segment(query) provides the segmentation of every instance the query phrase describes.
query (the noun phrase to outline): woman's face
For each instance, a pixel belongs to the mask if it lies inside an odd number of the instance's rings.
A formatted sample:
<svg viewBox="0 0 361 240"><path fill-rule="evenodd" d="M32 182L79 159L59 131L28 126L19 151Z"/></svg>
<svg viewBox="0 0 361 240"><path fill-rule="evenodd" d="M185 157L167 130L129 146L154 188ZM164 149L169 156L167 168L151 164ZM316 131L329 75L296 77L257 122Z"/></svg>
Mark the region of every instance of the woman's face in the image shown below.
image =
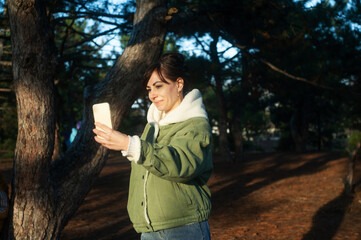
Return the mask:
<svg viewBox="0 0 361 240"><path fill-rule="evenodd" d="M178 78L176 82L174 82L166 78L167 83L163 82L158 75L156 71L153 71L152 75L148 81L146 89L148 93L149 98L155 105L159 111L163 111L167 114L168 113L175 108L180 104L183 98L182 92L183 86L183 78Z"/></svg>

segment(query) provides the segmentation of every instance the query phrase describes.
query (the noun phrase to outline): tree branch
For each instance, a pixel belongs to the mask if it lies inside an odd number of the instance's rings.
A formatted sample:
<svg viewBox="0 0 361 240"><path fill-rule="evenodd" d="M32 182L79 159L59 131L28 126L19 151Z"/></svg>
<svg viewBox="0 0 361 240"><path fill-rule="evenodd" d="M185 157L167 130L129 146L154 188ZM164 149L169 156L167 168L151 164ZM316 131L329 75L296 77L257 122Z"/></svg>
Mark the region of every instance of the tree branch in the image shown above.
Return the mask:
<svg viewBox="0 0 361 240"><path fill-rule="evenodd" d="M106 35L118 29L117 27L110 29L106 31L93 35L88 35L90 36L86 38L81 41L71 45L67 46L65 46L65 49L68 49L80 46L81 45L92 40L101 36Z"/></svg>
<svg viewBox="0 0 361 240"><path fill-rule="evenodd" d="M260 61L269 67L273 70L280 73L285 76L287 77L295 80L304 82L310 84L314 86L320 87L329 90L336 90L334 89L329 87L322 84L316 83L312 81L308 80L304 78L295 76L285 71L280 69L274 65L267 61L263 59L260 59Z"/></svg>
<svg viewBox="0 0 361 240"><path fill-rule="evenodd" d="M86 12L80 11L64 11L56 13L66 13L70 15L75 15L73 17L85 18L88 17L104 17L113 18L124 19L129 17L129 15L125 15L113 14L96 12L90 11ZM69 19L70 16L68 17L60 17L53 19L56 20L64 20Z"/></svg>
<svg viewBox="0 0 361 240"><path fill-rule="evenodd" d="M5 88L0 88L0 92L12 92L13 90Z"/></svg>
<svg viewBox="0 0 361 240"><path fill-rule="evenodd" d="M304 82L312 85L318 87L325 89L334 91L335 89L322 84L311 81L305 78L300 77L296 76L293 75L284 70L282 70L273 64L266 60L261 58L257 58L261 62L273 70L291 79ZM246 54L255 59L256 59L255 56L248 53L245 51L248 49L247 46L241 45L237 43L235 43L233 39L222 31L220 31L220 35L231 44L235 47L239 49L240 49L242 54Z"/></svg>
<svg viewBox="0 0 361 240"><path fill-rule="evenodd" d="M119 28L125 28L129 29L129 27L127 23L118 23L114 21L115 22L105 20L94 16L82 15L74 15L76 16L62 17L54 19L55 22L65 22L62 20L75 20L83 18L87 19L91 19L97 22L100 22L106 24L115 26Z"/></svg>
<svg viewBox="0 0 361 240"><path fill-rule="evenodd" d="M0 61L0 65L6 67L11 67L12 66L12 62L10 61Z"/></svg>
<svg viewBox="0 0 361 240"><path fill-rule="evenodd" d="M59 52L60 56L62 56L64 52L65 46L65 44L68 38L69 34L69 30L72 29L73 24L75 23L75 19L73 19L71 23L68 26L67 24L67 28L66 28L64 36L62 40L61 46Z"/></svg>
<svg viewBox="0 0 361 240"><path fill-rule="evenodd" d="M193 36L196 40L196 41L201 47L203 51L209 55L210 55L210 52L207 50L205 48L203 44L195 34Z"/></svg>
<svg viewBox="0 0 361 240"><path fill-rule="evenodd" d="M263 59L259 59L259 60L273 70L287 77L295 80L304 82L310 84L314 86L320 87L324 89L331 90L335 90L335 89L306 79L304 78L295 76L277 67L273 64ZM222 26L216 22L210 14L207 14L210 21L214 23L217 28L218 28L220 36L226 40L235 47L241 50L241 51L244 55L247 48L247 46L241 45L235 42L231 36L227 33L224 30ZM253 54L251 58L255 58Z"/></svg>
<svg viewBox="0 0 361 240"><path fill-rule="evenodd" d="M238 57L241 52L240 50L239 52L230 58L229 58L220 64L222 64L222 66L224 66L233 60L237 57Z"/></svg>

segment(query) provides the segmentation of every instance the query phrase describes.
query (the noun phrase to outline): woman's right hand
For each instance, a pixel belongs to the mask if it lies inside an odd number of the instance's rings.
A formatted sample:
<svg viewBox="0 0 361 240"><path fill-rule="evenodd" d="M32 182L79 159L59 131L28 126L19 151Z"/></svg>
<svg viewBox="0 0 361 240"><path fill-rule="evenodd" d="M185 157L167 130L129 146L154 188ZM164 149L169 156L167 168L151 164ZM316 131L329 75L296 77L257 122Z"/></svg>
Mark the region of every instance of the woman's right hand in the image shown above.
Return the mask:
<svg viewBox="0 0 361 240"><path fill-rule="evenodd" d="M125 151L128 149L129 141L129 136L118 131L112 129L103 124L96 122L95 125L98 128L94 128L93 131L96 135L94 138L96 142L100 143L103 146L109 149L114 150L121 151Z"/></svg>

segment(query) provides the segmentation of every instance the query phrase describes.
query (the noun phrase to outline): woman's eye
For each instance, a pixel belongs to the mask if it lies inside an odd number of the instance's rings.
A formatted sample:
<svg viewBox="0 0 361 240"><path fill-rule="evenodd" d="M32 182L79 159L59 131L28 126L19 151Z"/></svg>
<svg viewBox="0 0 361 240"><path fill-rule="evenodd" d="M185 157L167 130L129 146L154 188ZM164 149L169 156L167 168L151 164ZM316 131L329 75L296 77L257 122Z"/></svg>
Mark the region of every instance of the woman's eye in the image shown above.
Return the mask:
<svg viewBox="0 0 361 240"><path fill-rule="evenodd" d="M155 87L158 89L162 87L164 85L156 85Z"/></svg>

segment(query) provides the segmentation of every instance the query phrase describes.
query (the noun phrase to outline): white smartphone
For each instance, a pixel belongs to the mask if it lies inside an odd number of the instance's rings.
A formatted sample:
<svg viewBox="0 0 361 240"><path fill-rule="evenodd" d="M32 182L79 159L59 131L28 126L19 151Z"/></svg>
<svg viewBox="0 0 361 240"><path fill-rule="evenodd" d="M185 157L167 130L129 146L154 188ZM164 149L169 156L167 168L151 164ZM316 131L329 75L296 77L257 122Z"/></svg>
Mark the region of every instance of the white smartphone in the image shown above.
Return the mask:
<svg viewBox="0 0 361 240"><path fill-rule="evenodd" d="M112 128L111 115L109 104L106 102L102 103L94 104L93 106L93 110L94 122L98 122L103 124L109 127L110 128ZM102 130L97 127L96 127L97 129Z"/></svg>

